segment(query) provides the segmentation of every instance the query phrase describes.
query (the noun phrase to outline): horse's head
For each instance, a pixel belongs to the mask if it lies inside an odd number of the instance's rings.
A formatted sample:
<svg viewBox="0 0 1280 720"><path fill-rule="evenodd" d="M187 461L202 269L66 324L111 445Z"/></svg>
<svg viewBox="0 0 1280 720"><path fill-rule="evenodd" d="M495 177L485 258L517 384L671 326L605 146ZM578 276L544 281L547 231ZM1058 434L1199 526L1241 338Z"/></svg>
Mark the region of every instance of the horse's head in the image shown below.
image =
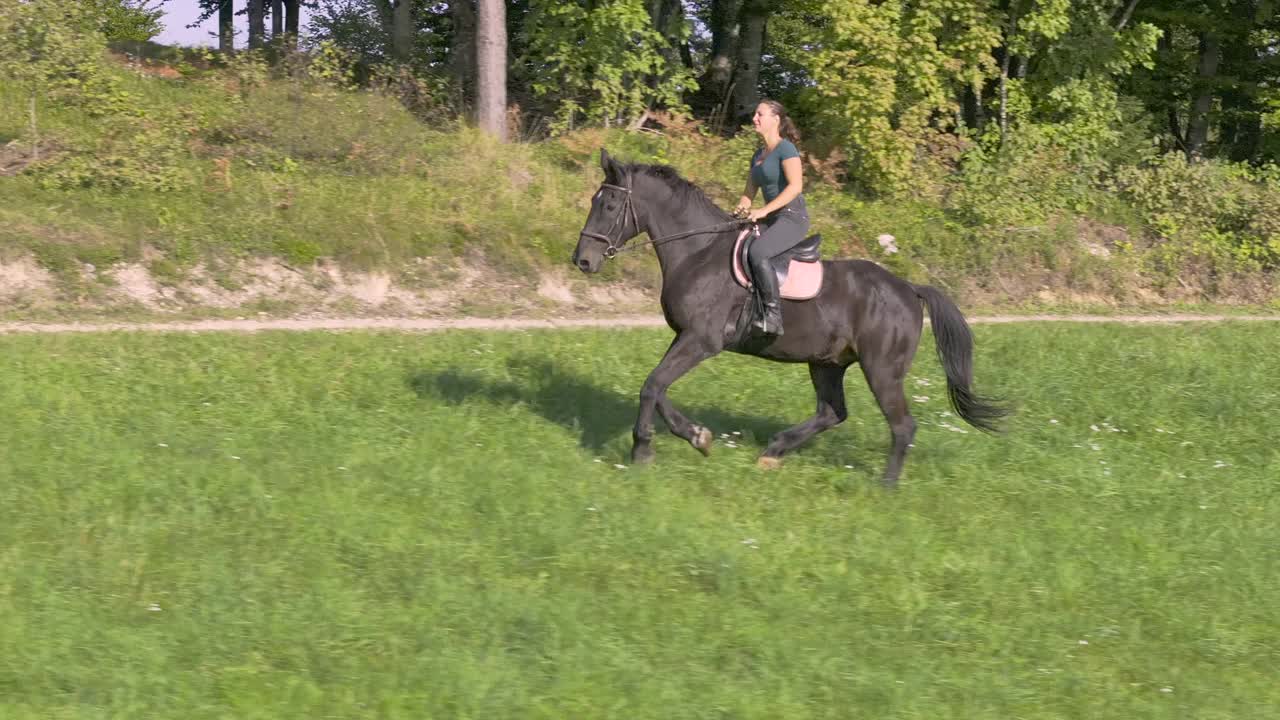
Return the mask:
<svg viewBox="0 0 1280 720"><path fill-rule="evenodd" d="M606 177L593 198L591 207L571 261L583 272L594 273L599 271L605 259L612 257L630 240L641 232L633 201L632 178L623 166L608 156L607 151L601 149L601 166Z"/></svg>

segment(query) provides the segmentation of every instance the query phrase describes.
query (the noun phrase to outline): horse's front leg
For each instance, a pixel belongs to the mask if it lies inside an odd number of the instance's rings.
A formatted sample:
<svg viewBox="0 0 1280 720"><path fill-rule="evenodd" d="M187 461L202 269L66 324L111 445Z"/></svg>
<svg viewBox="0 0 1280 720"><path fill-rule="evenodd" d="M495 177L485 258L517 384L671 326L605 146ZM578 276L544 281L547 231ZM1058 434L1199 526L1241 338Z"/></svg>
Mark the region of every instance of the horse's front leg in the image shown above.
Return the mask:
<svg viewBox="0 0 1280 720"><path fill-rule="evenodd" d="M633 434L632 461L638 463L652 462L654 455L652 444L654 410L660 411L664 419L675 434L684 438L705 454L710 448L711 432L692 423L674 408L666 397L667 390L674 382L715 353L703 339L694 337L691 333L682 332L675 338L662 359L647 378L641 391L639 412Z"/></svg>

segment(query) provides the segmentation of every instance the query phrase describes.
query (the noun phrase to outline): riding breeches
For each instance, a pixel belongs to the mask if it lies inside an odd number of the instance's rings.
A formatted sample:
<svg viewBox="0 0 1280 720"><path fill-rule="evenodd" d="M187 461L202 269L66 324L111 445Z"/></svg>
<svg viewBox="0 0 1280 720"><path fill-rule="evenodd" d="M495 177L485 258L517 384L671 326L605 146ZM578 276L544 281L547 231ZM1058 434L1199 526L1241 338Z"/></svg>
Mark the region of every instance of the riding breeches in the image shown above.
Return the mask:
<svg viewBox="0 0 1280 720"><path fill-rule="evenodd" d="M805 239L810 225L804 198L800 195L762 221L760 235L750 244L749 255L752 264L759 263L776 256L790 249Z"/></svg>

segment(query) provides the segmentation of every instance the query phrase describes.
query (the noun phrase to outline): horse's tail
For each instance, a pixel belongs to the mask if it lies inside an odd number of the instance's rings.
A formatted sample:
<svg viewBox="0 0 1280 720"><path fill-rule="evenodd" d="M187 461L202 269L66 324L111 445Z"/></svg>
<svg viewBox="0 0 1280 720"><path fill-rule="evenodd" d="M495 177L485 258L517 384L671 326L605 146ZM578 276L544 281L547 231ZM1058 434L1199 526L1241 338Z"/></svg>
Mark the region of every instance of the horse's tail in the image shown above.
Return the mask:
<svg viewBox="0 0 1280 720"><path fill-rule="evenodd" d="M949 398L952 406L959 416L975 428L995 432L999 430L995 422L1010 412L994 399L978 396L972 392L972 370L973 340L969 326L957 306L938 289L930 286L914 286L917 295L926 303L935 340L938 356L945 373Z"/></svg>

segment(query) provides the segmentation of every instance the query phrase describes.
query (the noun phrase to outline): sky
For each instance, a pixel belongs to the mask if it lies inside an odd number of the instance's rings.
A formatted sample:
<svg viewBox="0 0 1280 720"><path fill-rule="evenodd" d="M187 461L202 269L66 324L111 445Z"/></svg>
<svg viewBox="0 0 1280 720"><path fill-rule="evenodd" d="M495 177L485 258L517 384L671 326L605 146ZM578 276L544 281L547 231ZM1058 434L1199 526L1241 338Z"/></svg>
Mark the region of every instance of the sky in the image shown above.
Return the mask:
<svg viewBox="0 0 1280 720"><path fill-rule="evenodd" d="M186 26L195 22L200 17L199 0L165 0L159 6L165 13L161 19L164 29L154 40L159 43L169 45L199 46L216 46L217 17L216 13L197 27L188 29ZM235 19L236 39L236 48L245 47L247 32L247 19L245 15L237 15ZM305 28L309 14L305 7L302 11L301 24ZM234 0L238 12L243 6L245 0ZM270 20L266 30L270 33Z"/></svg>

